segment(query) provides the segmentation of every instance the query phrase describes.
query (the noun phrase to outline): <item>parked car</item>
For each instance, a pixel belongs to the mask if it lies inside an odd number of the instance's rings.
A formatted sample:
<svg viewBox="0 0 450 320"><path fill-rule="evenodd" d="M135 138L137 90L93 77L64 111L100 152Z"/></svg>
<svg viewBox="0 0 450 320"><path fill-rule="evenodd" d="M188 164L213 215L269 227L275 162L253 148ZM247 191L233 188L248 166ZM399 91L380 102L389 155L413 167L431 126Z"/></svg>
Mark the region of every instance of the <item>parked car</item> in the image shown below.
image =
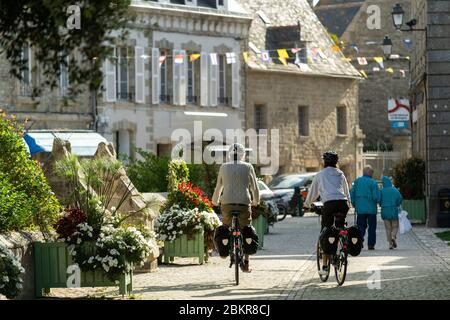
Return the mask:
<svg viewBox="0 0 450 320"><path fill-rule="evenodd" d="M263 181L259 180L257 182L261 201L265 203L265 207L267 208L268 216L268 223L267 228L270 224L272 227L274 223L278 221L278 217L279 211L275 198L275 194L270 189Z"/></svg>
<svg viewBox="0 0 450 320"><path fill-rule="evenodd" d="M274 193L276 202L281 214L285 215L290 214L296 215L297 211L294 211L291 207L290 203L293 197L296 187L300 188L302 196L304 199L306 198L308 189L312 183L313 179L317 172L309 172L311 173L293 174L289 174L281 175L275 178L270 182L268 186Z"/></svg>

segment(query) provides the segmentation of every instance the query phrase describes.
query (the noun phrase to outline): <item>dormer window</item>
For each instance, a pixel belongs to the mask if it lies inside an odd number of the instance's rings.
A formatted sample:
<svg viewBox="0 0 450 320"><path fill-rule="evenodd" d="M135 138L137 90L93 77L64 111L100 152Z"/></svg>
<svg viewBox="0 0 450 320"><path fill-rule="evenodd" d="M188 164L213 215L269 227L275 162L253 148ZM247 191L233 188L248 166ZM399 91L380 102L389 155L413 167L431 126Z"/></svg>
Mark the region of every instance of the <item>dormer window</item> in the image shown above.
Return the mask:
<svg viewBox="0 0 450 320"><path fill-rule="evenodd" d="M212 8L217 9L218 1L220 0L197 0L197 6L202 7ZM223 3L223 0L222 1Z"/></svg>

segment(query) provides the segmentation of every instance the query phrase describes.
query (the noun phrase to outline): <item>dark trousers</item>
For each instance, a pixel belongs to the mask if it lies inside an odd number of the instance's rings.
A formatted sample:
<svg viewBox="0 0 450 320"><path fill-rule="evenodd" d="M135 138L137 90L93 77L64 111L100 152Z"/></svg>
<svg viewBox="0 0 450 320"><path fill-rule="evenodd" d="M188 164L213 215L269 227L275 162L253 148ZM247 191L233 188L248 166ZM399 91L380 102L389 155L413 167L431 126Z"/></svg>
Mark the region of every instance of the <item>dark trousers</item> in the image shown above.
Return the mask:
<svg viewBox="0 0 450 320"><path fill-rule="evenodd" d="M326 227L329 228L334 224L338 228L343 228L345 225L345 221L347 214L349 210L348 201L346 200L332 200L324 203L324 206L322 212L322 229Z"/></svg>
<svg viewBox="0 0 450 320"><path fill-rule="evenodd" d="M368 246L370 247L375 246L376 242L376 235L377 219L377 215L375 214L357 214L357 224L363 238L364 240L365 233L368 226Z"/></svg>

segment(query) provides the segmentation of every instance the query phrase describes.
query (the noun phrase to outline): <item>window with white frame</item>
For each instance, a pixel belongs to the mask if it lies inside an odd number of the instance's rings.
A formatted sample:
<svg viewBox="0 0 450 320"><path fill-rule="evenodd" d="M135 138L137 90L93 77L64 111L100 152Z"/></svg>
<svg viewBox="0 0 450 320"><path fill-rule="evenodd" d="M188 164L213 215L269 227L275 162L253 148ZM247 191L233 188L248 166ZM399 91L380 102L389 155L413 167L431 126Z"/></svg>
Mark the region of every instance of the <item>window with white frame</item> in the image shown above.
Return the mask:
<svg viewBox="0 0 450 320"><path fill-rule="evenodd" d="M218 56L219 60L219 104L228 104L227 85L227 67L226 56L222 54Z"/></svg>
<svg viewBox="0 0 450 320"><path fill-rule="evenodd" d="M189 57L191 53L188 53L186 59L188 59L187 66L187 89L186 102L190 104L193 104L197 102L197 100L195 92L196 88L195 84L196 74L196 61L190 61L192 60L187 57Z"/></svg>
<svg viewBox="0 0 450 320"><path fill-rule="evenodd" d="M69 63L69 57L64 51L60 54L62 55L62 60L65 62L60 62L60 76L59 83L60 95L65 97L68 93L69 83L69 73L68 69Z"/></svg>
<svg viewBox="0 0 450 320"><path fill-rule="evenodd" d="M22 50L21 55L21 59L24 65L24 67L21 71L20 92L21 96L22 95L28 96L31 95L32 89L32 76L31 53L31 49L29 45L26 45Z"/></svg>
<svg viewBox="0 0 450 320"><path fill-rule="evenodd" d="M160 71L160 101L163 102L169 102L168 85L168 79L167 74L168 76L167 67L169 62L167 58L168 52L167 50L161 50L160 53L160 57L166 57L162 63L161 62Z"/></svg>
<svg viewBox="0 0 450 320"><path fill-rule="evenodd" d="M129 87L129 64L128 47L115 47L116 67L116 85L117 99L119 100L126 101L130 100Z"/></svg>
<svg viewBox="0 0 450 320"><path fill-rule="evenodd" d="M197 0L197 6L201 7L214 8L216 9L218 5L218 0Z"/></svg>

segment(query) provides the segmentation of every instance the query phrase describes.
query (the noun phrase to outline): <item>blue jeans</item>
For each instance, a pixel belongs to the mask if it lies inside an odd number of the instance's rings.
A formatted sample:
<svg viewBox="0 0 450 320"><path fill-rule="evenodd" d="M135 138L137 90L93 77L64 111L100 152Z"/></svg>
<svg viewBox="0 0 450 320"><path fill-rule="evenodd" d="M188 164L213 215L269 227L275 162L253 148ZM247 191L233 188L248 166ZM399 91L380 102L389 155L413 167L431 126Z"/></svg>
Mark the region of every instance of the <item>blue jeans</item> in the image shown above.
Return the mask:
<svg viewBox="0 0 450 320"><path fill-rule="evenodd" d="M375 246L376 242L376 235L377 219L377 215L375 214L357 214L357 224L360 231L362 237L364 238L367 227L368 227L368 246L370 247Z"/></svg>

